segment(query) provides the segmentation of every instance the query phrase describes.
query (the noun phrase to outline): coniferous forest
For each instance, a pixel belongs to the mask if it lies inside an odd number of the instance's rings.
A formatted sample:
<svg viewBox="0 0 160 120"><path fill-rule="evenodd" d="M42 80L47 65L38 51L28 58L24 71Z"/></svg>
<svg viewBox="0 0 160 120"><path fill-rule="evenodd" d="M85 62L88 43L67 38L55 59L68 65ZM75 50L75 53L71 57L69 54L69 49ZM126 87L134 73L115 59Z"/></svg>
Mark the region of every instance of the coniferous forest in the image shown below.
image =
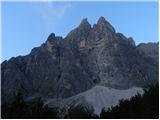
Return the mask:
<svg viewBox="0 0 160 120"><path fill-rule="evenodd" d="M155 86L150 86L149 89L144 89L145 92L143 96L139 95L136 96L131 98L131 100L121 100L119 105L111 108L106 111L103 109L101 113L100 118L118 119L121 118L121 119L123 118L125 119L130 118L134 119L138 118L147 119L158 119L159 117L159 86L157 85Z"/></svg>
<svg viewBox="0 0 160 120"><path fill-rule="evenodd" d="M100 116L93 114L94 111L89 111L86 106L80 105L76 107L72 107L68 110L67 115L65 112L64 118L87 119L92 118L92 119L97 118L107 119L132 118L150 118L154 119L159 118L159 87L160 86L156 85L144 89L144 93L141 97L139 94L129 100L121 100L120 102L117 106L107 109L106 108L102 109ZM18 94L15 101L12 104L8 105L2 105L2 118L38 118L47 118L45 119L54 118L58 118L59 110L58 108L50 108L46 106L43 106L43 103L41 99L38 100L33 102L25 102L21 96L21 94Z"/></svg>

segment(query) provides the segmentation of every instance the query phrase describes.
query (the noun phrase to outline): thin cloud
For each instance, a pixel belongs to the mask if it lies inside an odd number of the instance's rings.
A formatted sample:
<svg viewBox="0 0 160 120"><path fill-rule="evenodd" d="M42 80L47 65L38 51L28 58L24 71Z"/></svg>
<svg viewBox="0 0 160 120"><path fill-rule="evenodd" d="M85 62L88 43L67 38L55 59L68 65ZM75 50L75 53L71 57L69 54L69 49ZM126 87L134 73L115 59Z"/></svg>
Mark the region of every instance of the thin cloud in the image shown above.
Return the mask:
<svg viewBox="0 0 160 120"><path fill-rule="evenodd" d="M51 2L47 2L48 6L48 10L52 10L52 14L57 17L60 18L62 18L67 10L72 7L71 3L58 2L58 3Z"/></svg>
<svg viewBox="0 0 160 120"><path fill-rule="evenodd" d="M49 1L45 2L38 2L37 7L36 5L36 10L38 11L45 23L48 28L52 26L53 28L53 25L57 25L56 24L59 20L63 19L64 16L68 9L70 9L72 6L73 5L69 2L58 2Z"/></svg>

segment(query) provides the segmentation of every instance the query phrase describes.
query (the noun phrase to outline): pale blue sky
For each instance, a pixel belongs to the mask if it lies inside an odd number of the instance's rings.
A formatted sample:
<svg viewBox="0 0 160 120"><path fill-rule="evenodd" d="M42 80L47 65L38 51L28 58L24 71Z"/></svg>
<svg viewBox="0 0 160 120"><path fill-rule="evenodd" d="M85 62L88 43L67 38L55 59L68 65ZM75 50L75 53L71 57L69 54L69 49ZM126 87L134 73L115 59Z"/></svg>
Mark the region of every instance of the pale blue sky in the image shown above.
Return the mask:
<svg viewBox="0 0 160 120"><path fill-rule="evenodd" d="M79 24L82 19L87 17L89 22L93 25L97 21L100 16L104 16L115 28L117 32L121 32L127 37L133 37L136 43L137 44L141 42L158 42L158 2L2 2L2 57L2 61L20 55L25 55L29 53L33 47L39 46L44 42L45 42L48 36L53 31L57 36L61 36L65 37L67 33L71 31L74 28L79 25Z"/></svg>

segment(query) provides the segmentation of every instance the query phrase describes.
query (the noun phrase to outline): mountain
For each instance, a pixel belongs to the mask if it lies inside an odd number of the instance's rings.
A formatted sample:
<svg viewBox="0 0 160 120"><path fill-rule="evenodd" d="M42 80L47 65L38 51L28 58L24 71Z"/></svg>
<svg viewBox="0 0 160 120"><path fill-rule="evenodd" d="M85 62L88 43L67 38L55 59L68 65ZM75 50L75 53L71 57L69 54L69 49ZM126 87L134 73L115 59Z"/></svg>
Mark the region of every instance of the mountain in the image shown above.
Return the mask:
<svg viewBox="0 0 160 120"><path fill-rule="evenodd" d="M53 33L51 33L45 43L44 43L39 47L33 48L29 54L25 56L12 57L9 61L4 61L1 65L1 85L2 103L9 103L13 101L18 93L21 93L24 99L35 99L39 97L45 100L56 99L61 100L69 98L92 89L96 86L102 86L120 90L123 89L129 89L134 86L139 87L143 87L147 85L154 84L158 83L158 51L159 47L157 43L139 44L141 45L136 46L134 41L131 37L127 38L122 34L117 32L114 28L104 17L100 17L97 23L92 26L90 24L87 20L87 18L83 19L78 27L74 29L64 38L57 36Z"/></svg>

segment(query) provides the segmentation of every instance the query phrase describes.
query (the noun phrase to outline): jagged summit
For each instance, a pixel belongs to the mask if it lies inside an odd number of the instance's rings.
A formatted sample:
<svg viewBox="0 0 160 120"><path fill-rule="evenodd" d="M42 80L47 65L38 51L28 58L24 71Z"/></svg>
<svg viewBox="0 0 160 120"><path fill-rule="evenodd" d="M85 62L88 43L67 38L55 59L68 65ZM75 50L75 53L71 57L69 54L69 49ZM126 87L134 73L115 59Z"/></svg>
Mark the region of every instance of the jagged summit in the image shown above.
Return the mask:
<svg viewBox="0 0 160 120"><path fill-rule="evenodd" d="M97 24L97 25L101 30L106 29L104 30L108 30L115 33L115 30L113 26L107 21L106 20L103 16L101 16L98 21Z"/></svg>
<svg viewBox="0 0 160 120"><path fill-rule="evenodd" d="M91 25L88 21L87 18L84 18L81 22L78 28L80 30L84 30L85 32L90 30L91 29Z"/></svg>
<svg viewBox="0 0 160 120"><path fill-rule="evenodd" d="M98 19L97 24L101 24L104 23L105 24L106 23L106 19L102 16Z"/></svg>
<svg viewBox="0 0 160 120"><path fill-rule="evenodd" d="M51 40L55 39L55 33L51 33L48 37L47 40Z"/></svg>
<svg viewBox="0 0 160 120"><path fill-rule="evenodd" d="M112 32L115 32L115 30L113 26L102 16L98 19L96 26L97 24L97 27L100 27L100 29L104 29L109 30ZM84 18L81 22L79 26L79 28L83 28L86 27L91 28L91 24L88 22L87 18Z"/></svg>
<svg viewBox="0 0 160 120"><path fill-rule="evenodd" d="M90 24L87 19L88 18L85 18L81 21L80 26L82 26L89 25L90 27Z"/></svg>
<svg viewBox="0 0 160 120"><path fill-rule="evenodd" d="M66 37L67 40L69 38L70 40L68 41L72 41L73 38L71 39L70 35L71 37L80 35L81 37L81 35L86 37L88 36L90 31L92 31L92 29L94 29L98 32L101 33L105 33L110 32L114 34L116 32L113 26L107 21L106 20L102 15L98 20L96 25L95 23L93 27L94 28L92 28L90 23L89 23L87 18L82 19L82 20L78 27L72 30ZM57 36L56 37L54 33L51 33L48 38L47 40L49 40L47 41L55 40Z"/></svg>
<svg viewBox="0 0 160 120"><path fill-rule="evenodd" d="M62 36L55 36L55 33L52 33L48 36L47 41L52 42L55 40L62 40L63 39Z"/></svg>

